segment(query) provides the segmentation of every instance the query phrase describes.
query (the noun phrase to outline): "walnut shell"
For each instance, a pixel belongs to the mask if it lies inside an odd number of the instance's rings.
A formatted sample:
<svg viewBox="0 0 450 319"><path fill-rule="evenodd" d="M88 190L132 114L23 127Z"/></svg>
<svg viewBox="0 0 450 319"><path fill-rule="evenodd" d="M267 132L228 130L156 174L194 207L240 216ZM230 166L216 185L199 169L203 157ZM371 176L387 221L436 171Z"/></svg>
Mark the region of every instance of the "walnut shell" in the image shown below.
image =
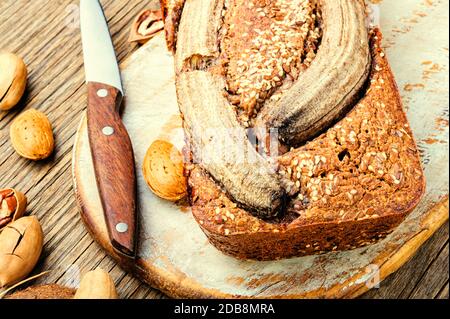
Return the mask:
<svg viewBox="0 0 450 319"><path fill-rule="evenodd" d="M146 9L146 10L141 11L134 21L132 27L130 31L129 42L136 42L142 45L146 43L161 31L164 30L164 24L161 10L150 10Z"/></svg>
<svg viewBox="0 0 450 319"><path fill-rule="evenodd" d="M5 111L9 110L16 106L21 99L25 91L28 73L24 61L19 57L11 53L4 53L0 53L0 110Z"/></svg>
<svg viewBox="0 0 450 319"><path fill-rule="evenodd" d="M0 234L0 287L6 287L14 285L24 279L34 268L41 254L43 245L43 234L41 226L37 218L33 216L29 217L24 217L19 219L2 230Z"/></svg>
<svg viewBox="0 0 450 319"><path fill-rule="evenodd" d="M174 202L182 199L187 196L187 179L184 175L184 168L183 157L179 150L172 144L166 141L157 140L149 148L145 157L143 165L143 171L144 177L151 190L159 197Z"/></svg>
<svg viewBox="0 0 450 319"><path fill-rule="evenodd" d="M15 212L13 216L13 220L12 221L14 222L20 218L24 216L26 210L27 204L27 199L25 195L21 192L18 191L14 189L12 189L13 192L17 202L17 207Z"/></svg>
<svg viewBox="0 0 450 319"><path fill-rule="evenodd" d="M0 194L4 193L6 194L10 193L15 199L15 207L16 207L14 211L11 215L2 216L2 208L4 207L0 207L0 231L6 226L24 216L26 210L27 204L27 199L25 195L23 193L16 190L14 189L8 188L6 189L0 190ZM7 218L7 222L6 224L2 223L2 217L6 217ZM2 199L0 195L0 204L2 201Z"/></svg>
<svg viewBox="0 0 450 319"><path fill-rule="evenodd" d="M79 287L73 299L118 299L117 292L113 281L111 277L108 273L98 267L96 270L89 272L83 277Z"/></svg>
<svg viewBox="0 0 450 319"><path fill-rule="evenodd" d="M54 147L54 139L52 130L52 126L47 117L43 113L33 109L31 109L24 112L15 119L11 127L10 132L11 141L14 148L18 154L25 158L33 160L41 160L49 157L53 153Z"/></svg>

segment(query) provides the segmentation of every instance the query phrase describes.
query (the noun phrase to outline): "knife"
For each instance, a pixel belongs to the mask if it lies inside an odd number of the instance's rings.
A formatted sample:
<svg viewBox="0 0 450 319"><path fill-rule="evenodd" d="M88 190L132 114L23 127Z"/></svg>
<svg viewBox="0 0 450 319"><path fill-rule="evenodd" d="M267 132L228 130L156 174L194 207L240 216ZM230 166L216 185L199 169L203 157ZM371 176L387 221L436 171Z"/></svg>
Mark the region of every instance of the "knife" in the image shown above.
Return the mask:
<svg viewBox="0 0 450 319"><path fill-rule="evenodd" d="M119 68L111 37L103 10L98 0L80 0L80 22L88 97L87 120L89 140L96 180L102 205L110 241L115 250L122 254L133 258L135 254L136 241L135 237L136 229L136 177L133 151L131 141L119 113L122 100L124 95Z"/></svg>

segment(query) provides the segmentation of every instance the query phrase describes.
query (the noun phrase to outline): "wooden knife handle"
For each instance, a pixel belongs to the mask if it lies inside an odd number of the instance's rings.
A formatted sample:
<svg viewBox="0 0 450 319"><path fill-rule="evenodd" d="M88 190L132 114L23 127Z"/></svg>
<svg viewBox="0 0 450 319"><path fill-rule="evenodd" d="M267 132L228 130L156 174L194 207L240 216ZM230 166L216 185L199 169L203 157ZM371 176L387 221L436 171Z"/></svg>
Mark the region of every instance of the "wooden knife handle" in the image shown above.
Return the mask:
<svg viewBox="0 0 450 319"><path fill-rule="evenodd" d="M131 141L119 113L122 95L118 89L101 83L88 82L88 106L87 111L88 131L91 151L97 183L110 239L114 248L120 252L131 257L135 256L136 212L136 180L134 158Z"/></svg>

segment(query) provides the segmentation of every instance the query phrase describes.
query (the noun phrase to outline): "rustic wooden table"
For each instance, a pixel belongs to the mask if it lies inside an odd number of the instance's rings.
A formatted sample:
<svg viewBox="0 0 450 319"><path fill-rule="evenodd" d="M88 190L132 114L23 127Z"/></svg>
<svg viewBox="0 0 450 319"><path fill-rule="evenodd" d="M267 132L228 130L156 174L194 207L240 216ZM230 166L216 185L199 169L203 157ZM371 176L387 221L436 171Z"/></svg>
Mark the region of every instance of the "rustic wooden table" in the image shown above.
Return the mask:
<svg viewBox="0 0 450 319"><path fill-rule="evenodd" d="M41 261L35 272L52 270L50 274L34 283L55 283L75 287L79 281L80 275L99 266L110 272L116 283L120 296L124 298L165 298L163 294L143 284L120 269L100 248L92 239L81 222L72 188L71 165L73 140L82 112L86 106L86 95L78 19L77 0L1 0L0 5L0 50L13 52L23 57L29 69L28 91L18 108L8 113L0 113L0 187L14 187L25 192L29 200L29 213L39 217L45 234L45 246ZM439 231L419 249L416 255L398 271L381 283L381 287L368 292L362 298L449 298L449 227L446 223ZM13 119L21 112L29 108L35 108L47 114L53 124L56 141L56 150L53 157L43 162L35 163L21 158L14 152L9 139L9 128ZM108 18L119 60L125 59L137 48L127 42L129 28L133 19L141 9L155 7L155 0L102 0Z"/></svg>

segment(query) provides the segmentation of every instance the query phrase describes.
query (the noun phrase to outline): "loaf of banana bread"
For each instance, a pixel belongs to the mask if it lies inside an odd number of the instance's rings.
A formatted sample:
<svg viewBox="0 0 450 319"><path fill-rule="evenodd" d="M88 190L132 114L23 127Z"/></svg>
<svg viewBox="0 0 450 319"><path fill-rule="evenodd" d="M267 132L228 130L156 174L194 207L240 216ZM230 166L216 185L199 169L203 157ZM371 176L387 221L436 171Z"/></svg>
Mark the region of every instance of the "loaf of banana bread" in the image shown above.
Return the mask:
<svg viewBox="0 0 450 319"><path fill-rule="evenodd" d="M212 244L224 253L242 259L271 260L357 248L374 243L388 235L418 204L424 192L425 181L416 144L405 114L393 74L381 45L382 37L380 29L366 29L364 0L248 0L166 0L167 37L169 48L175 50L175 65L178 102L183 116L188 148L185 155L193 164L188 166L189 194L193 215ZM277 129L279 155L269 154L265 135L257 135L261 127L265 129ZM217 149L225 136L229 143L226 152L252 158L251 162L226 161ZM253 133L263 145L250 143Z"/></svg>
<svg viewBox="0 0 450 319"><path fill-rule="evenodd" d="M285 214L276 219L263 220L240 208L200 166L194 167L189 176L190 193L193 215L212 244L220 250L235 257L245 259L270 260L356 248L373 243L387 236L418 204L424 192L425 181L415 141L403 108L395 80L381 45L382 36L379 30L373 30L371 46L373 62L368 86L362 99L346 117L313 141L278 158L280 173L289 180L291 200Z"/></svg>

